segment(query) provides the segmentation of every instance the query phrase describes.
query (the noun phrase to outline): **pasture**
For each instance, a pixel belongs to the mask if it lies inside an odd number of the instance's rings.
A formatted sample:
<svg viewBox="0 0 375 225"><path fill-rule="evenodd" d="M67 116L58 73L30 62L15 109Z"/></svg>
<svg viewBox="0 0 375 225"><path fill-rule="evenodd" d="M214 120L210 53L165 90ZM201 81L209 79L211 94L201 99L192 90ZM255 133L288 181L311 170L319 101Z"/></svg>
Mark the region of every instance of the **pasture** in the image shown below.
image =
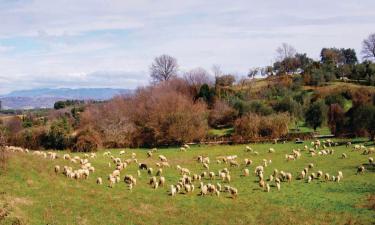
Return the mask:
<svg viewBox="0 0 375 225"><path fill-rule="evenodd" d="M0 172L0 224L172 224L375 224L375 178L373 165L369 165L368 158L375 155L361 155L362 151L352 151L353 148L342 145L330 148L334 150L333 155L318 155L313 157L304 149L300 158L292 161L286 161L285 154L291 154L293 149L302 149L305 144L310 146L310 141L300 145L290 142L285 144L250 144L251 148L260 154L245 151L245 145L235 145L193 146L184 153L177 148L159 149L151 157L147 159L147 149L125 149L125 154L119 154L122 149L110 150L113 156L128 160L134 152L139 163L144 163L157 170L156 163L160 162L158 155L166 156L171 167L163 169L162 176L166 177L166 186L153 189L148 183L151 176L143 170L140 177L137 176L138 164L132 163L121 172L121 181L110 188L107 178L115 167L109 156L103 156L105 149L97 152L97 158L88 160L96 169L87 179L74 180L66 177L60 172L55 175L54 168L56 164L62 167L66 165L78 170L79 166L60 157L67 152L58 151L59 159L52 160L26 153L12 153L6 169ZM199 181L194 182L195 190L191 193L182 192L173 197L169 195L170 185L176 184L181 176L176 165L187 168L194 174L200 174L204 171L213 171L217 175L218 171L226 167L231 173L231 183L225 184L218 176L213 180L202 178L202 183L229 185L238 189L238 196L234 199L229 193L221 192L219 197L212 195L200 196ZM309 174L320 170L324 173L337 176L339 170L343 172L343 178L339 183L322 179L315 179L309 183L304 179L300 180L296 179L298 175L310 163L314 163L314 168L309 170ZM292 182L281 182L281 191L276 190L275 182L266 181L275 169L292 173L293 177ZM255 167L263 164L263 159L273 160L264 170L265 181L271 185L270 193L259 187L258 180L254 173ZM233 167L226 163L217 164L217 157L237 154L240 167ZM131 192L123 180L124 176L130 174L137 178L137 182ZM199 155L210 157L209 170L196 161ZM254 162L249 166L250 176L243 176L244 162L245 157L250 159ZM357 167L365 163L366 171L361 175L356 175ZM95 184L98 176L104 180L102 185ZM70 155L83 157L83 153L69 153ZM275 148L275 153L269 153L269 148ZM335 140L344 144L347 140ZM369 147L373 143L362 143ZM343 152L348 158L341 158Z"/></svg>

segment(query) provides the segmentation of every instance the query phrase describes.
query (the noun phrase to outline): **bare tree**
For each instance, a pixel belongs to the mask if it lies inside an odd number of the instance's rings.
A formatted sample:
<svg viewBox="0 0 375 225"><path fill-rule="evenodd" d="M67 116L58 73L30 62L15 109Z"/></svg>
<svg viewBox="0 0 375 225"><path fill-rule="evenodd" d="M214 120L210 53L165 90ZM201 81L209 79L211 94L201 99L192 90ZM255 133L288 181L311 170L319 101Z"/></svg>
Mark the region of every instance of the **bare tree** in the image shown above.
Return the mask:
<svg viewBox="0 0 375 225"><path fill-rule="evenodd" d="M286 43L282 43L282 45L276 49L278 56L277 54L277 58L280 62L281 61L287 58L291 58L295 56L296 54L296 49L292 46Z"/></svg>
<svg viewBox="0 0 375 225"><path fill-rule="evenodd" d="M375 33L369 35L369 37L363 41L362 46L362 50L361 52L363 56L363 59L371 60L375 60Z"/></svg>
<svg viewBox="0 0 375 225"><path fill-rule="evenodd" d="M201 68L196 68L189 71L184 74L184 79L188 84L191 88L194 96L197 95L202 85L205 84L211 85L213 84L213 80L211 78L209 74L205 69Z"/></svg>
<svg viewBox="0 0 375 225"><path fill-rule="evenodd" d="M257 67L249 69L248 75L246 75L250 78L255 78L255 77L259 72L260 70L261 72L261 68Z"/></svg>
<svg viewBox="0 0 375 225"><path fill-rule="evenodd" d="M150 67L150 75L154 82L159 82L166 81L177 75L178 68L177 59L168 55L162 55L160 56L155 58L154 61Z"/></svg>
<svg viewBox="0 0 375 225"><path fill-rule="evenodd" d="M205 69L201 68L196 68L184 73L184 78L188 83L189 85L193 86L197 86L201 85L205 83L208 84L212 84L213 81L212 80L209 74Z"/></svg>
<svg viewBox="0 0 375 225"><path fill-rule="evenodd" d="M223 73L220 67L221 66L216 64L212 66L212 70L214 74L215 77L219 77L219 76L223 75Z"/></svg>

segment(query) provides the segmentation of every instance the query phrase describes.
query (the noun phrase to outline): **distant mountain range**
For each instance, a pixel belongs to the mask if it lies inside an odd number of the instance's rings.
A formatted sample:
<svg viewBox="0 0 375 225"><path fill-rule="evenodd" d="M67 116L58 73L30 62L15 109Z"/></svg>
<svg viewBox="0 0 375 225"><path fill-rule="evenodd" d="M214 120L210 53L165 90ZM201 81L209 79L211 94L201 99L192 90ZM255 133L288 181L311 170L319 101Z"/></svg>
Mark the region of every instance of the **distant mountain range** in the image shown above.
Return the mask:
<svg viewBox="0 0 375 225"><path fill-rule="evenodd" d="M14 91L6 95L0 96L0 98L2 109L23 109L46 108L52 108L55 102L61 100L73 99L76 100L107 100L112 98L118 95L125 95L132 94L134 90L126 89L100 88L80 88L76 89L66 88L53 89L49 88L42 89L38 89L24 90Z"/></svg>

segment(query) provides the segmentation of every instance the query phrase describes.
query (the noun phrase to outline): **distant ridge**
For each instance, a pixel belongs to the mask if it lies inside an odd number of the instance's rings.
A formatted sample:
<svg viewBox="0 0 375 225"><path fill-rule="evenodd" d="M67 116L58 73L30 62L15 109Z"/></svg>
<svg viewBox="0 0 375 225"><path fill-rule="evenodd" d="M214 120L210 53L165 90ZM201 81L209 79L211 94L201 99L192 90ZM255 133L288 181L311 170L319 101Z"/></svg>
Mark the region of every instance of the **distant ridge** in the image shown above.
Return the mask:
<svg viewBox="0 0 375 225"><path fill-rule="evenodd" d="M41 89L21 90L11 92L11 93L1 96L0 97L0 101L2 101L2 109L22 109L45 108L52 108L55 102L61 100L69 99L80 100L107 100L112 98L117 95L128 95L133 93L133 90L129 89L100 88L79 88L75 89L67 88L60 88L56 89L48 88Z"/></svg>

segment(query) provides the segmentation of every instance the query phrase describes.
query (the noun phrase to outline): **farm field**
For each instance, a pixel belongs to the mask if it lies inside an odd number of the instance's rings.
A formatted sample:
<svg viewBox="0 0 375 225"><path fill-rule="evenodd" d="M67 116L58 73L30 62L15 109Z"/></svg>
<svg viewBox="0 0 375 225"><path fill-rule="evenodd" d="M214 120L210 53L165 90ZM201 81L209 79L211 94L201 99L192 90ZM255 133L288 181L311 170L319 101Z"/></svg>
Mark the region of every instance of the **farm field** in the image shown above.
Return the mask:
<svg viewBox="0 0 375 225"><path fill-rule="evenodd" d="M253 144L249 145L260 155L245 151L245 145L235 145L193 146L185 152L178 151L179 148L160 149L147 159L147 149L125 149L126 154L119 154L122 149L110 150L113 156L128 160L134 152L139 162L145 163L156 171L159 153L165 155L172 167L163 169L163 175L166 179L166 185L155 190L148 184L150 177L145 170L141 172L141 177L137 177L138 164L133 163L121 172L121 182L109 188L107 177L114 169L114 163L109 167L110 157L102 155L108 149L98 151L95 159L88 160L96 169L86 180L76 180L67 178L61 173L55 174L54 167L68 165L78 170L79 165L63 159L52 160L29 154L13 153L10 157L6 170L0 171L0 224L375 224L375 180L374 167L368 164L369 155L361 155L362 151L353 151L344 144L333 148L335 154L313 157L306 151L301 151L302 157L294 161L285 161L285 154L291 154L293 149L301 148L308 143L298 144L290 142L285 144ZM195 190L191 193L180 193L173 197L169 195L171 184L176 184L181 176L176 168L177 165L187 168L193 173L200 174L204 171L213 171L217 174L219 170L227 167L230 171L232 179L229 185L238 189L238 197L233 199L229 193L221 192L220 197L214 195L200 196L199 182L194 182ZM260 188L254 172L255 167L262 164L264 158L273 162L265 168L265 180L276 170L293 173L292 183L282 182L280 192L276 189L274 182L267 182L272 186L269 194ZM320 171L337 176L339 170L343 172L343 178L339 183L316 178L310 183L295 178L310 163L314 163L314 168L308 173ZM237 155L240 167L232 167L228 164L215 162L218 156ZM123 180L124 176L130 174L137 178L137 183L131 192ZM243 176L244 158L250 158L254 163L249 167L250 177ZM211 161L207 170L196 160L199 155L208 156ZM217 176L215 180L203 179L204 184L210 183L226 185ZM361 175L356 175L357 167L364 164L367 170ZM96 177L103 177L103 185L96 185ZM268 153L269 148L274 148L276 153ZM370 148L372 143L360 142ZM334 140L345 144L347 140ZM69 153L83 157L82 153ZM346 154L348 158L341 158L342 153ZM66 151L58 151L60 157Z"/></svg>

